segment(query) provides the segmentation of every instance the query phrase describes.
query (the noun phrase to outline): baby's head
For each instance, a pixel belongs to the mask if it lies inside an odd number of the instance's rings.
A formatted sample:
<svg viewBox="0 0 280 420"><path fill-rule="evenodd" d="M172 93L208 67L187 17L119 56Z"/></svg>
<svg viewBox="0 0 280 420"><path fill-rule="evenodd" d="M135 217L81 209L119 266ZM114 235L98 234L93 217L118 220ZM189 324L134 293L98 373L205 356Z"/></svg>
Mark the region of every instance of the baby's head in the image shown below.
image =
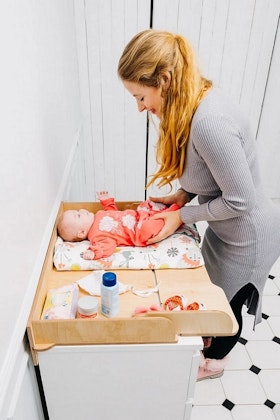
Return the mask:
<svg viewBox="0 0 280 420"><path fill-rule="evenodd" d="M57 230L58 230L58 234L63 240L72 242L81 241L87 239L89 230L94 220L94 215L93 213L83 209L78 210L68 210L63 213L60 217L58 221Z"/></svg>

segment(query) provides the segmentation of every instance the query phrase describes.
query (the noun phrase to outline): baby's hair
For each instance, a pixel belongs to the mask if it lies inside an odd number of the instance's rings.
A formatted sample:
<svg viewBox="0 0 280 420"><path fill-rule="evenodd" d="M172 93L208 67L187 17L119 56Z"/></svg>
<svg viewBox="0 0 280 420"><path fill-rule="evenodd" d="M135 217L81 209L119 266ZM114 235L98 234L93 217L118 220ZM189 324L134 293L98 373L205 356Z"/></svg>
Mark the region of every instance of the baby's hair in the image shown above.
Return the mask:
<svg viewBox="0 0 280 420"><path fill-rule="evenodd" d="M64 241L75 242L82 240L80 239L75 235L73 235L73 231L72 227L65 223L65 219L64 218L65 213L66 212L62 213L58 220L57 225L57 230L58 236L60 236Z"/></svg>

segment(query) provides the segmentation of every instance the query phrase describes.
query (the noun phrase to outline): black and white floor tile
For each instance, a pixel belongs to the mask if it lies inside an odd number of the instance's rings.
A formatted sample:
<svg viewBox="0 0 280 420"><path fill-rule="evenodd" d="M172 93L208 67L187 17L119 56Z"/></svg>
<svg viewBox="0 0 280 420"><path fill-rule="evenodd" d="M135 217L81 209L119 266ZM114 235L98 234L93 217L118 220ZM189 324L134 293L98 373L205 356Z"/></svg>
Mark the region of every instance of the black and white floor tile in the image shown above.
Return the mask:
<svg viewBox="0 0 280 420"><path fill-rule="evenodd" d="M246 420L254 418L262 420L280 420L280 257L272 269L265 287L263 301L263 322L257 326L253 332L253 318L244 309L244 323L240 340L230 354L229 362L222 377L217 379L210 379L197 382L191 420Z"/></svg>

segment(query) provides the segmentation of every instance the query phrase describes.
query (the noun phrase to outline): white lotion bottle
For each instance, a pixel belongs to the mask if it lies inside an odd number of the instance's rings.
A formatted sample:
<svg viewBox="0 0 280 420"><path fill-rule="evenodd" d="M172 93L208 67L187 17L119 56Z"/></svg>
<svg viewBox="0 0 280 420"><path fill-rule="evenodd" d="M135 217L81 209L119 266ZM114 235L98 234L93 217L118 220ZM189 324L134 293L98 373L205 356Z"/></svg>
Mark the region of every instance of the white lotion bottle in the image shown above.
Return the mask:
<svg viewBox="0 0 280 420"><path fill-rule="evenodd" d="M104 316L111 318L117 316L119 312L119 286L117 282L116 274L112 272L105 272L102 277L101 292L101 311Z"/></svg>

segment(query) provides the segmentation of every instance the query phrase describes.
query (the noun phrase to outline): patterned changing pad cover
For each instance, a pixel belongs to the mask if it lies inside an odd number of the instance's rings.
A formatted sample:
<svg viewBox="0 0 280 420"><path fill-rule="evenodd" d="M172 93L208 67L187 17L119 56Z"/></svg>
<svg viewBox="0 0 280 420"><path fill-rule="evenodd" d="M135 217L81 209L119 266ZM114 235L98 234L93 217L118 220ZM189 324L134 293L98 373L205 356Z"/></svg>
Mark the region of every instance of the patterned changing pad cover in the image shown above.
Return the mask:
<svg viewBox="0 0 280 420"><path fill-rule="evenodd" d="M143 269L194 268L205 264L204 263L200 248L200 238L197 229L195 225L184 225L177 230L173 235L158 243L144 247L134 247L132 246L118 247L115 253L109 257L96 260L85 260L80 256L88 247L89 241L85 240L80 242L65 242L58 236L54 251L54 266L58 271L81 270L136 269Z"/></svg>

